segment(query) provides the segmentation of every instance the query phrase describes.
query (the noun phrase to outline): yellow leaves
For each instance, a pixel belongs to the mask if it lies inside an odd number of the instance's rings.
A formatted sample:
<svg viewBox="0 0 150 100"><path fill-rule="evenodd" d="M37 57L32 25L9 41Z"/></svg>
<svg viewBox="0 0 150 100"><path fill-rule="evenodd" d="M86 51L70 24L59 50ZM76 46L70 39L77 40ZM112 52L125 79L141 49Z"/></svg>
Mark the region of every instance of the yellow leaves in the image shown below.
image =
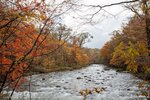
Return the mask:
<svg viewBox="0 0 150 100"><path fill-rule="evenodd" d="M130 61L127 66L127 70L129 70L131 72L135 73L139 70L136 69L138 69L138 65L137 62L131 61Z"/></svg>
<svg viewBox="0 0 150 100"><path fill-rule="evenodd" d="M112 60L111 58L110 64L116 65L120 65L125 62L125 51L126 47L122 41L115 49L112 55Z"/></svg>
<svg viewBox="0 0 150 100"><path fill-rule="evenodd" d="M135 44L134 46L130 41L129 41L128 45L129 44L128 49L127 53L128 52L130 56L134 57L135 56L139 56L139 51L138 53L136 46L135 48Z"/></svg>
<svg viewBox="0 0 150 100"><path fill-rule="evenodd" d="M89 60L89 56L88 58L87 54L83 53L83 52L78 46L74 46L75 51L74 51L76 54L76 58L75 58L77 62L81 65L85 65L88 64Z"/></svg>
<svg viewBox="0 0 150 100"><path fill-rule="evenodd" d="M30 12L29 15L31 17L36 17L36 13L34 12Z"/></svg>
<svg viewBox="0 0 150 100"><path fill-rule="evenodd" d="M138 85L138 88L143 88L144 87L144 83L142 82L141 81Z"/></svg>
<svg viewBox="0 0 150 100"><path fill-rule="evenodd" d="M11 14L10 14L12 17L21 19L22 21L29 22L34 20L32 19L41 20L45 20L47 18L45 14L41 13L39 14L38 12L34 12L34 9L33 11L31 10L26 10L25 12L17 11L19 12L15 11L11 12Z"/></svg>
<svg viewBox="0 0 150 100"><path fill-rule="evenodd" d="M148 3L149 4L150 4L149 0L142 0L141 4L141 8L143 12L150 10L149 9Z"/></svg>
<svg viewBox="0 0 150 100"><path fill-rule="evenodd" d="M141 96L139 95L143 96L148 97L150 96L150 88L149 81L142 81L138 83L138 88L140 89L140 93L137 93L137 96Z"/></svg>
<svg viewBox="0 0 150 100"><path fill-rule="evenodd" d="M146 49L148 48L146 47L144 42L139 42L135 45L130 42L129 43L129 44L126 55L127 55L126 58L127 69L130 71L135 73L138 72L138 68L140 65L140 64L137 59L138 58L140 58L142 54L143 55L148 55L148 53ZM143 64L143 68L148 65L145 64L147 63Z"/></svg>
<svg viewBox="0 0 150 100"><path fill-rule="evenodd" d="M136 44L134 44L129 41L130 42L126 45L125 46L123 42L122 42L115 48L113 53L112 56L111 61L110 59L110 64L116 65L117 66L121 65L125 65L127 66L127 70L128 70L134 73L138 72L138 67L141 65L139 61L137 60L142 59L140 58L142 54L143 55L147 56L148 54L147 49L144 42L139 42ZM149 66L145 63L143 64L142 62L143 66L141 66L145 69L144 70L148 67L145 66Z"/></svg>
<svg viewBox="0 0 150 100"><path fill-rule="evenodd" d="M91 92L94 91L87 88L85 89L79 91L81 92L79 92L84 98L84 100L86 100L86 96L93 93Z"/></svg>
<svg viewBox="0 0 150 100"><path fill-rule="evenodd" d="M150 66L146 66L145 70L145 74L148 75L150 75Z"/></svg>
<svg viewBox="0 0 150 100"><path fill-rule="evenodd" d="M86 100L86 97L94 92L99 93L101 93L106 90L105 89L104 87L93 87L95 88L91 89L86 88L79 91L79 92L84 98L84 100Z"/></svg>
<svg viewBox="0 0 150 100"><path fill-rule="evenodd" d="M13 11L12 16L20 18L18 17L21 17L18 12L14 12Z"/></svg>
<svg viewBox="0 0 150 100"><path fill-rule="evenodd" d="M76 57L76 61L79 62L80 65L84 65L88 64L89 60L89 58L86 54L82 53L77 53Z"/></svg>
<svg viewBox="0 0 150 100"><path fill-rule="evenodd" d="M142 92L143 93L140 95L145 96L147 97L148 96L148 92Z"/></svg>
<svg viewBox="0 0 150 100"><path fill-rule="evenodd" d="M17 12L12 12L11 15L12 17L20 19L23 21L27 21L28 19L27 15L23 13Z"/></svg>
<svg viewBox="0 0 150 100"><path fill-rule="evenodd" d="M48 18L43 14L40 15L41 20L44 20Z"/></svg>
<svg viewBox="0 0 150 100"><path fill-rule="evenodd" d="M141 56L142 55L147 55L149 51L148 50L147 46L145 42L140 41L139 43L138 41L137 47L139 48L137 48Z"/></svg>

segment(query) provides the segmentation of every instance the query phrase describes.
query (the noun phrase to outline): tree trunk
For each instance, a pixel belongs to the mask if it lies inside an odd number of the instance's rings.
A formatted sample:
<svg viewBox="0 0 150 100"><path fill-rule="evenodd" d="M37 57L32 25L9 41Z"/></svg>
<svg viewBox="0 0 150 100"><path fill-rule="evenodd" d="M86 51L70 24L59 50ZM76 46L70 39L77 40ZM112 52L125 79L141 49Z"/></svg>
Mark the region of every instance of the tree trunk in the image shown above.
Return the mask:
<svg viewBox="0 0 150 100"><path fill-rule="evenodd" d="M148 15L148 13L145 20L146 20L146 28L147 40L148 50L150 50L150 17ZM150 56L150 51L149 53L149 58Z"/></svg>
<svg viewBox="0 0 150 100"><path fill-rule="evenodd" d="M148 47L148 65L150 65L150 14L149 14L149 6L148 6L148 0L145 1L145 0L143 0L143 3L145 7L144 11L145 10L144 13L145 13L146 34L147 34L147 47ZM149 67L150 67L150 66Z"/></svg>

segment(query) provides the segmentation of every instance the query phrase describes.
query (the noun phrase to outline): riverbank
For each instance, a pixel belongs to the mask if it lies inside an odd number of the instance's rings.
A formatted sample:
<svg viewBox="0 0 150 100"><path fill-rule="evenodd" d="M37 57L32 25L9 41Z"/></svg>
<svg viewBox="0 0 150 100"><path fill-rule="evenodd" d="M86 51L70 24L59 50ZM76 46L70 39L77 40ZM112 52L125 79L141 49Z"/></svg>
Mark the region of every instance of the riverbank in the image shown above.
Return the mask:
<svg viewBox="0 0 150 100"><path fill-rule="evenodd" d="M146 74L143 72L137 73L133 73L129 71L127 71L125 66L123 67L115 66L103 64L111 68L116 70L118 72L126 72L131 74L143 80L149 81L150 83L150 75Z"/></svg>
<svg viewBox="0 0 150 100"><path fill-rule="evenodd" d="M27 72L27 76L30 72L31 75L35 74L48 73L55 72L66 71L70 71L79 69L84 68L90 65L89 63L88 65L84 65L80 66L82 65L78 65L74 66L76 65L67 67L65 66L54 66L49 68L39 67L33 67L31 71L28 73Z"/></svg>

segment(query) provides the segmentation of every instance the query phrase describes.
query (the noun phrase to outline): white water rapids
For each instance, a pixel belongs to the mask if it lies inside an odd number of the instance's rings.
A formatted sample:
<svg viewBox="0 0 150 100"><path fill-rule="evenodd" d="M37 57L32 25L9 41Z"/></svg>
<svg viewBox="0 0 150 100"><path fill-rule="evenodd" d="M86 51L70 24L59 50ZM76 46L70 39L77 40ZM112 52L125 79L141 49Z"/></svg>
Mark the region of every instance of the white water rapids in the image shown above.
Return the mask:
<svg viewBox="0 0 150 100"><path fill-rule="evenodd" d="M89 95L88 95L86 100L145 100L147 99L143 96L138 96L135 94L140 93L140 89L138 87L138 83L143 80L141 80L134 76L128 73L122 72L116 72L116 70L109 68L108 67L103 65L94 64L87 67L85 68L72 71L56 72L54 72L46 74L32 75L31 84L31 92L30 90L32 100L83 100L83 96L79 93L79 91L86 88L91 89L95 87L97 88L102 87L107 88L101 93L97 93L95 92ZM16 100L28 100L30 99L30 95L28 89L28 83L27 83L22 86L27 89L26 90L21 92L14 92L12 99Z"/></svg>

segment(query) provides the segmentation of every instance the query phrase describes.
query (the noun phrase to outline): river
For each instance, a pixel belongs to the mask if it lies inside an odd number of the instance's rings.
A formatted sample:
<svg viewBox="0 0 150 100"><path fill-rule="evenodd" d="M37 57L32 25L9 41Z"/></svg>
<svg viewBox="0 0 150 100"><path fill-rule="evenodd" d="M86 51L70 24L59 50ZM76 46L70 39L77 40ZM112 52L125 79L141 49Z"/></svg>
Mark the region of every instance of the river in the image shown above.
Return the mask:
<svg viewBox="0 0 150 100"><path fill-rule="evenodd" d="M83 100L83 96L78 92L86 88L93 90L91 89L95 88L100 88L102 87L106 89L100 93L94 92L91 94L87 95L87 96L86 100L145 100L147 99L143 96L137 96L136 94L140 93L140 89L138 87L138 83L143 80L141 80L134 76L128 73L124 72L118 72L114 69L109 68L106 66L97 64L93 64L85 68L72 71L56 72L54 72L46 74L32 75L31 80L31 91L29 95L28 88L28 83L24 84L24 88L26 88L26 90L21 92L14 92L12 99L18 99L22 100L25 99L25 100L29 99L30 95L31 95L32 100Z"/></svg>

